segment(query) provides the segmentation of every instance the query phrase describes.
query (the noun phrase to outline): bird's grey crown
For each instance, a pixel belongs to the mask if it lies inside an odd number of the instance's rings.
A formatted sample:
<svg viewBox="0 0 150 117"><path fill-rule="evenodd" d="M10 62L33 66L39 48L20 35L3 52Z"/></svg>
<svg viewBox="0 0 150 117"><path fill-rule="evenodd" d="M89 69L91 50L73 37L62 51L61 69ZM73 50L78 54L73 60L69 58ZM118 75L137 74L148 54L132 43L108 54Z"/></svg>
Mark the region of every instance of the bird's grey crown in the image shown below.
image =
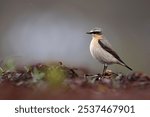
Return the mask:
<svg viewBox="0 0 150 117"><path fill-rule="evenodd" d="M95 27L95 28L91 30L88 32L86 33L89 34L98 33L102 33L102 29L97 27Z"/></svg>
<svg viewBox="0 0 150 117"><path fill-rule="evenodd" d="M97 27L96 27L89 32L102 32L102 29Z"/></svg>

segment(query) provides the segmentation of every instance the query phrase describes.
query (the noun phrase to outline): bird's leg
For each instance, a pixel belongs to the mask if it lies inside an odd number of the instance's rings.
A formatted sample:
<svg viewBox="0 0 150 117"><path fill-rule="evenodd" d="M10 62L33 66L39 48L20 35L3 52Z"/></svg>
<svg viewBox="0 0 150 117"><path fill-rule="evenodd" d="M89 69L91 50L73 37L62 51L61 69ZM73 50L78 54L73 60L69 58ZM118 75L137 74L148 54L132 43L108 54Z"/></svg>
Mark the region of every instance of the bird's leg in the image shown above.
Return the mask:
<svg viewBox="0 0 150 117"><path fill-rule="evenodd" d="M106 64L104 64L103 73L102 71L102 75L103 77L107 69L108 65Z"/></svg>

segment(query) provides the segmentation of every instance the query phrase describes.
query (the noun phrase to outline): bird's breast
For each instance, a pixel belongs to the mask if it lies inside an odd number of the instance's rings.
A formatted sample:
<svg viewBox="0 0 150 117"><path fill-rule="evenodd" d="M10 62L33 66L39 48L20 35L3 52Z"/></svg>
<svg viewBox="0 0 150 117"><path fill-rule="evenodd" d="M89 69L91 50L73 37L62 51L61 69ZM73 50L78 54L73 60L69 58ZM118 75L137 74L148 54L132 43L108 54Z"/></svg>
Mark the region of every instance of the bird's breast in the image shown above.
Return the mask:
<svg viewBox="0 0 150 117"><path fill-rule="evenodd" d="M94 39L92 39L90 45L90 50L92 57L97 59L98 55L99 52L98 52L100 48L98 44L98 43L99 42Z"/></svg>

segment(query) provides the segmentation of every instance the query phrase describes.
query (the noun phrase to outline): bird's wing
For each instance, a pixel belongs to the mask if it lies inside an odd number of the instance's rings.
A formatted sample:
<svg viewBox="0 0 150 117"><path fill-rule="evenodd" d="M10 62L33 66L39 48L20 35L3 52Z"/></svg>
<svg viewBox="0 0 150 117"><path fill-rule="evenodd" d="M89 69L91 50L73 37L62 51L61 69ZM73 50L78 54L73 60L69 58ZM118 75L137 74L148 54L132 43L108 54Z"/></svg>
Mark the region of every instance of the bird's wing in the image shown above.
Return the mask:
<svg viewBox="0 0 150 117"><path fill-rule="evenodd" d="M98 42L102 48L113 56L120 62L124 64L125 64L117 54L112 48L108 41L105 39L101 39L103 40L99 40Z"/></svg>
<svg viewBox="0 0 150 117"><path fill-rule="evenodd" d="M103 38L101 41L103 44L112 49L112 47L108 40L104 37Z"/></svg>

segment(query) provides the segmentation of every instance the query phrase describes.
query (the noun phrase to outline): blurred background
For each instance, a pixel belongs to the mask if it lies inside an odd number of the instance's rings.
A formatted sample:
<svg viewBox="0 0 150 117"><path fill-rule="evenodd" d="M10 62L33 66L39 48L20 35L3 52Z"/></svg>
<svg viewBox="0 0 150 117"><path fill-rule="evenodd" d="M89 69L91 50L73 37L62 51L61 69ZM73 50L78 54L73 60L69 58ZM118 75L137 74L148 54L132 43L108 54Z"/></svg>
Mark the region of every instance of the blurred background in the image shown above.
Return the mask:
<svg viewBox="0 0 150 117"><path fill-rule="evenodd" d="M94 27L101 27L105 36L109 41L122 59L126 63L132 68L136 71L142 71L146 73L150 74L150 68L149 64L150 56L150 12L150 1L148 0L82 0L78 1L72 0L0 0L0 61L9 57L18 61L16 62L23 64L35 62L39 62L50 61L54 62L61 61L66 65L70 67L81 67L89 69L92 73L96 73L102 71L103 65L98 62L99 61L94 60L90 54L89 46L91 39L91 35L86 35L85 33ZM116 72L124 72L128 74L129 70L121 66L117 65L113 65L109 67L109 68Z"/></svg>

